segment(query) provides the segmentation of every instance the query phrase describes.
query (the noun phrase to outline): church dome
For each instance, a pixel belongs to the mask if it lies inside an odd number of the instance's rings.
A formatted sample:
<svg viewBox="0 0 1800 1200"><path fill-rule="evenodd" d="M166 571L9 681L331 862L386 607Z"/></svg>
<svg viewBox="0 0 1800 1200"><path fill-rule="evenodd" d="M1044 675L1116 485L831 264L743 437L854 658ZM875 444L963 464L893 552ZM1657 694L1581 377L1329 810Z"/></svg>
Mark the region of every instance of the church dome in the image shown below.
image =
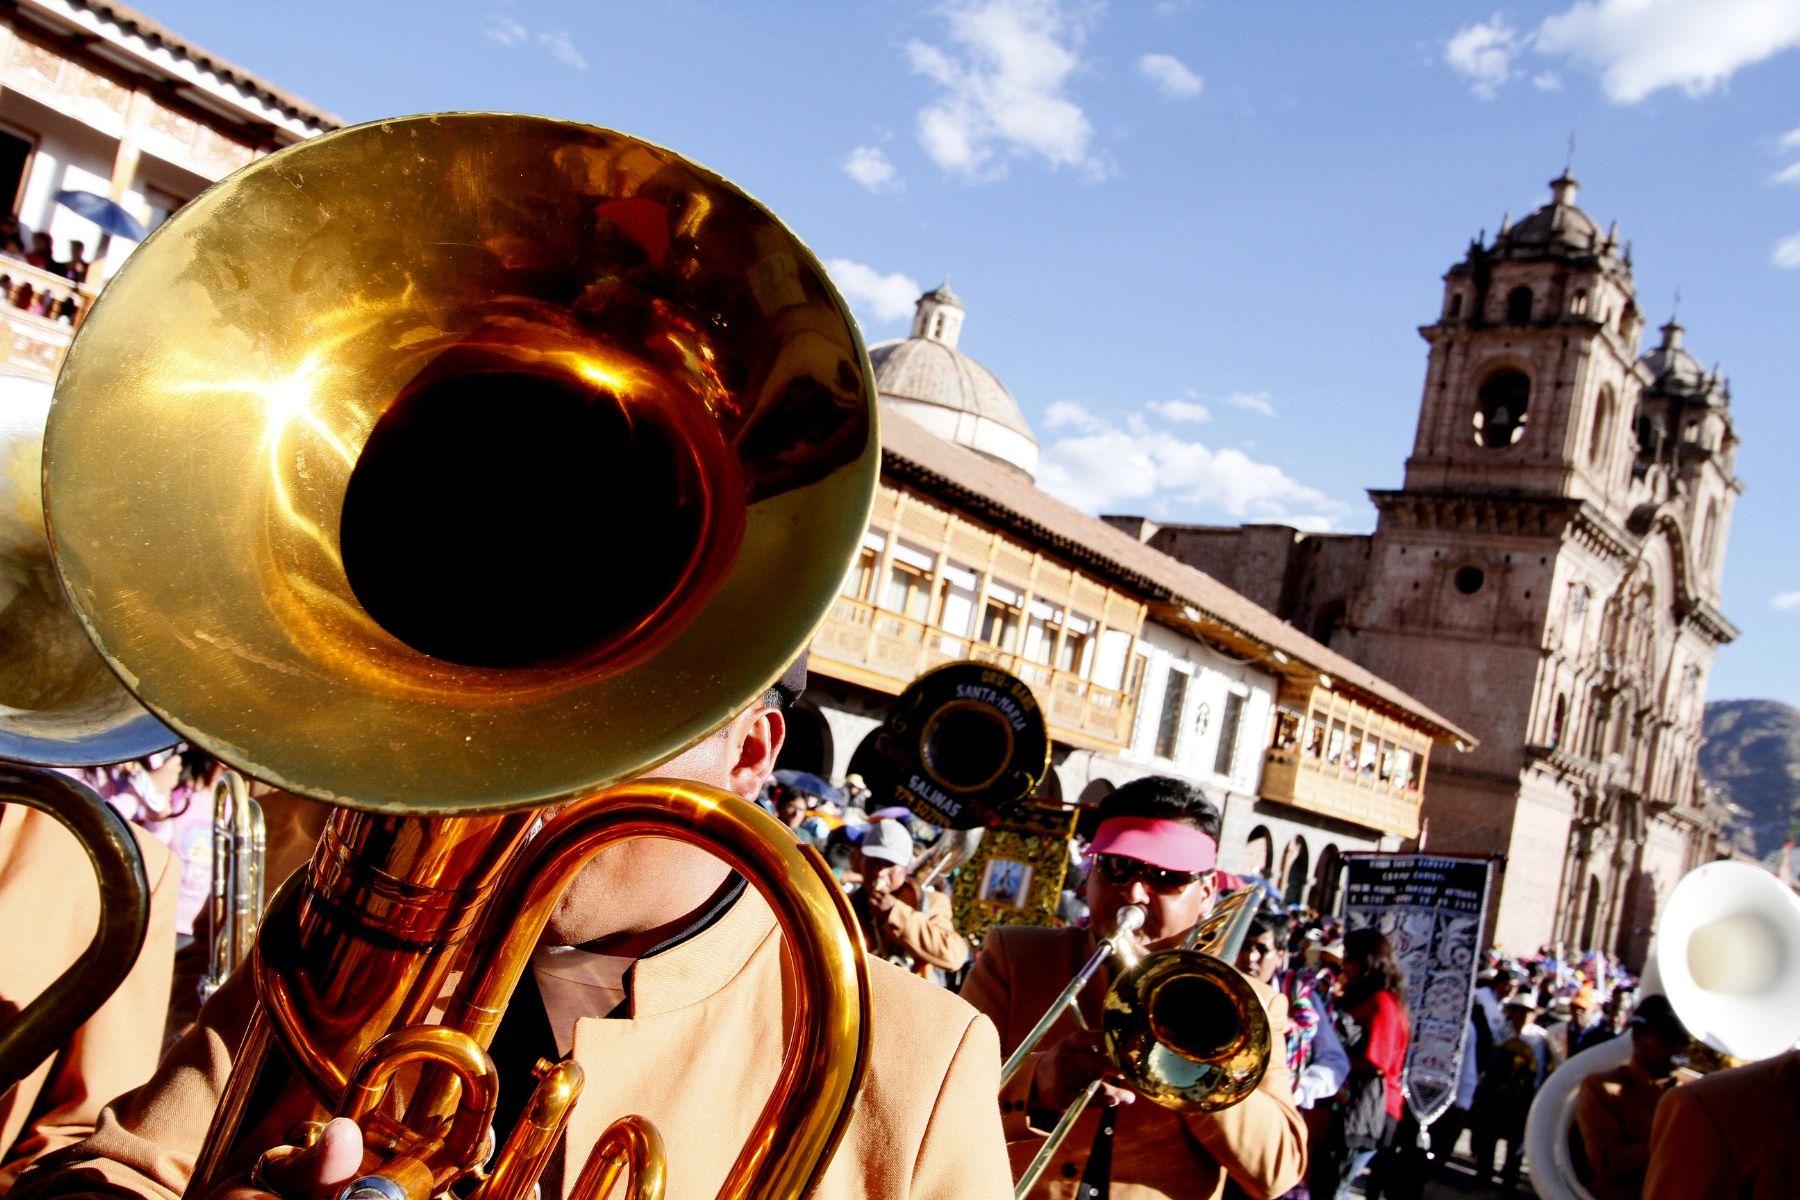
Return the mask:
<svg viewBox="0 0 1800 1200"><path fill-rule="evenodd" d="M1010 466L1029 477L1034 475L1040 448L1016 401L990 370L956 348L966 310L946 283L919 298L910 337L868 347L881 400L933 433Z"/></svg>
<svg viewBox="0 0 1800 1200"><path fill-rule="evenodd" d="M1663 338L1661 344L1643 357L1643 361L1660 391L1696 392L1706 382L1706 373L1699 362L1682 344L1684 329L1673 318L1661 328Z"/></svg>
<svg viewBox="0 0 1800 1200"><path fill-rule="evenodd" d="M1497 248L1528 257L1556 254L1591 254L1600 252L1610 244L1611 236L1603 236L1597 224L1574 203L1579 183L1566 171L1550 183L1553 199L1516 224L1501 231Z"/></svg>

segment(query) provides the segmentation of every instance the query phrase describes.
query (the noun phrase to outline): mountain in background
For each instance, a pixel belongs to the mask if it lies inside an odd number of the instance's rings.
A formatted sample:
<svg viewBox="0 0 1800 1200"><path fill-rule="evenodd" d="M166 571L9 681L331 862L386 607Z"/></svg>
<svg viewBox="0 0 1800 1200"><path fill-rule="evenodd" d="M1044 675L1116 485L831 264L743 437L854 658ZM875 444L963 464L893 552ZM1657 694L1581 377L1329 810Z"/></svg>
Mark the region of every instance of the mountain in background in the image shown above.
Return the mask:
<svg viewBox="0 0 1800 1200"><path fill-rule="evenodd" d="M1702 778L1719 789L1739 811L1730 827L1734 842L1760 859L1779 849L1800 824L1800 709L1772 700L1735 700L1707 703L1704 715L1704 741L1698 757Z"/></svg>

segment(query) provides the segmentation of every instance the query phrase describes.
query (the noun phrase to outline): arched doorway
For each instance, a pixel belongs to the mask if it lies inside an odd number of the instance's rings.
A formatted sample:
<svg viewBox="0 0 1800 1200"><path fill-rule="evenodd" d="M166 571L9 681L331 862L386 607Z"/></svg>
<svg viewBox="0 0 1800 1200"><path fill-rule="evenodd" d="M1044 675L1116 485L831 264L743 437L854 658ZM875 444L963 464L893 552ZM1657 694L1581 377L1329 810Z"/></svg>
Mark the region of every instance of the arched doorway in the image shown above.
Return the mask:
<svg viewBox="0 0 1800 1200"><path fill-rule="evenodd" d="M777 767L805 771L829 778L833 763L834 742L829 726L823 714L816 707L803 702L786 710L786 737L777 759Z"/></svg>
<svg viewBox="0 0 1800 1200"><path fill-rule="evenodd" d="M1273 864L1273 843L1271 833L1267 827L1259 825L1253 829L1246 842L1244 862L1246 872L1266 879L1270 877Z"/></svg>
<svg viewBox="0 0 1800 1200"><path fill-rule="evenodd" d="M1115 785L1110 781L1105 779L1096 779L1091 781L1084 787L1077 801L1077 806L1083 808L1097 807L1100 802L1115 789Z"/></svg>
<svg viewBox="0 0 1800 1200"><path fill-rule="evenodd" d="M1310 856L1308 848L1302 838L1295 836L1287 853L1288 865L1282 886L1283 902L1290 906L1299 904L1306 893L1310 867Z"/></svg>
<svg viewBox="0 0 1800 1200"><path fill-rule="evenodd" d="M1310 904L1320 915L1334 915L1337 910L1342 870L1342 855L1336 844L1328 844L1320 854L1316 879L1311 892Z"/></svg>

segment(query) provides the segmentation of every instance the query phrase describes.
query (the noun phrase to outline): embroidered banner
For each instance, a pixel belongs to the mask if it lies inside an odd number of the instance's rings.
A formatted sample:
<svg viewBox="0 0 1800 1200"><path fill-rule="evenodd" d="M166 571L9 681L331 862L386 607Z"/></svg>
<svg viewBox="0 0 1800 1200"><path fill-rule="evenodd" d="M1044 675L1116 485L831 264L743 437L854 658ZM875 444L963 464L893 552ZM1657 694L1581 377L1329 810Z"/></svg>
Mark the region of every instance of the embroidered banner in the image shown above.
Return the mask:
<svg viewBox="0 0 1800 1200"><path fill-rule="evenodd" d="M1347 928L1375 927L1388 937L1405 971L1412 1029L1404 1078L1408 1104L1419 1123L1426 1127L1447 1109L1454 1099L1463 1056L1473 1051L1465 1042L1491 882L1492 864L1490 859L1412 854L1346 854L1344 915Z"/></svg>

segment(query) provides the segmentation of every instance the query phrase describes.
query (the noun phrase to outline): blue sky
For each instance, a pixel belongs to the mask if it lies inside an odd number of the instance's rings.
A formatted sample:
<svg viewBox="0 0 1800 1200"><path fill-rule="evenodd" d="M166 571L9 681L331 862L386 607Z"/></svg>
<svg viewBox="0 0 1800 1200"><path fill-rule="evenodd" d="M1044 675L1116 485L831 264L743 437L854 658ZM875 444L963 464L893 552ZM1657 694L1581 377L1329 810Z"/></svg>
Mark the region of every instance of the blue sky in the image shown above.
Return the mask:
<svg viewBox="0 0 1800 1200"><path fill-rule="evenodd" d="M1413 435L1426 351L1415 330L1438 313L1442 275L1475 236L1540 205L1571 152L1582 208L1632 242L1640 306L1657 326L1678 306L1692 351L1730 376L1744 482L1727 557L1725 608L1744 636L1719 656L1711 697L1769 696L1800 705L1800 469L1800 0L1552 0L1546 3L1092 3L1081 0L841 0L760 4L689 0L464 0L288 3L139 0L177 33L350 121L449 108L535 112L611 126L666 144L718 170L770 204L829 264L873 342L904 335L916 294L947 277L969 309L960 345L1008 384L1045 447L1040 482L1090 511L1144 512L1172 521L1280 520L1359 532L1374 524L1364 488L1397 486Z"/></svg>

